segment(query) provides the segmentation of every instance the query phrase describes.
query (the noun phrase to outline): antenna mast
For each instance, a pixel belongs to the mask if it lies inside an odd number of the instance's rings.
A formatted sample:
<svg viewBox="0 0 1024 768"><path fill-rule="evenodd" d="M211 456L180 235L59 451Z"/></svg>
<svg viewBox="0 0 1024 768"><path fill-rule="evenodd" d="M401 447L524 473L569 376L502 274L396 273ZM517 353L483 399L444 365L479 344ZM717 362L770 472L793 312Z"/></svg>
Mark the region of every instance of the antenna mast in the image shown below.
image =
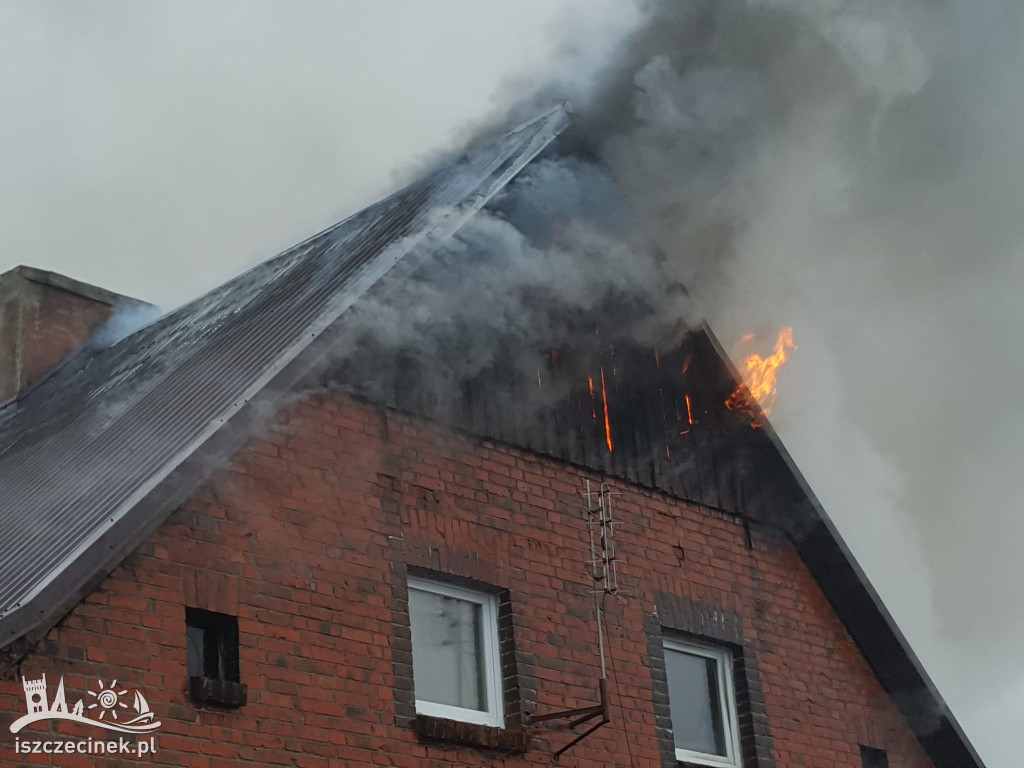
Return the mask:
<svg viewBox="0 0 1024 768"><path fill-rule="evenodd" d="M564 710L529 718L529 725L559 719L569 719L568 728L573 728L600 717L600 721L588 728L554 753L553 757L557 761L560 756L610 721L609 704L607 694L607 669L605 655L603 601L605 595L614 595L618 593L618 562L616 557L614 529L619 523L613 519L612 494L607 483L602 482L597 493L592 488L591 482L588 478L585 482L583 517L588 530L590 554L590 575L594 583L595 614L596 618L600 664L599 694L600 704L588 707Z"/></svg>

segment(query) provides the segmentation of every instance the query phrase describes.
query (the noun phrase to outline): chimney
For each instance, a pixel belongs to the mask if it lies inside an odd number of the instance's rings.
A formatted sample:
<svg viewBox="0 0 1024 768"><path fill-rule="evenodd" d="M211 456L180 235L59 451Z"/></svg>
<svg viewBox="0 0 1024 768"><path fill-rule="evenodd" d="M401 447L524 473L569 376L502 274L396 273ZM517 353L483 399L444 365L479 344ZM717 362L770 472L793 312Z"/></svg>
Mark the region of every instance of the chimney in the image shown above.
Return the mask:
<svg viewBox="0 0 1024 768"><path fill-rule="evenodd" d="M89 339L93 332L107 322L117 309L152 307L146 303L51 272L26 266L20 266L0 275L0 405L14 397L28 386L40 380L71 352Z"/></svg>

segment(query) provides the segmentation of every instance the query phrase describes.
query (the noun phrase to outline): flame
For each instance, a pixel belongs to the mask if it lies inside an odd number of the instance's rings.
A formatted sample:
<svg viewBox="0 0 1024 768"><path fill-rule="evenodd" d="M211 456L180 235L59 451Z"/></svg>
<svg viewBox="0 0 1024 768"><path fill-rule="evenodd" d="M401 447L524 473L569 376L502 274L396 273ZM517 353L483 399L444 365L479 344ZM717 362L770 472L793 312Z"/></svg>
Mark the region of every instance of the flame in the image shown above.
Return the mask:
<svg viewBox="0 0 1024 768"><path fill-rule="evenodd" d="M796 349L793 339L792 327L785 327L780 331L776 340L773 354L765 358L755 353L745 357L743 375L744 382L726 401L726 406L731 409L741 409L750 408L751 399L756 400L765 415L769 415L777 397L776 378L779 368L787 361L787 351ZM756 423L752 426L761 427L760 423Z"/></svg>
<svg viewBox="0 0 1024 768"><path fill-rule="evenodd" d="M610 421L604 370L602 366L600 370L604 417L604 421L608 451L613 452L613 444L610 425Z"/></svg>
<svg viewBox="0 0 1024 768"><path fill-rule="evenodd" d="M685 394L685 399L687 414L688 423L692 426L694 423L693 419L692 412L691 400L689 394Z"/></svg>

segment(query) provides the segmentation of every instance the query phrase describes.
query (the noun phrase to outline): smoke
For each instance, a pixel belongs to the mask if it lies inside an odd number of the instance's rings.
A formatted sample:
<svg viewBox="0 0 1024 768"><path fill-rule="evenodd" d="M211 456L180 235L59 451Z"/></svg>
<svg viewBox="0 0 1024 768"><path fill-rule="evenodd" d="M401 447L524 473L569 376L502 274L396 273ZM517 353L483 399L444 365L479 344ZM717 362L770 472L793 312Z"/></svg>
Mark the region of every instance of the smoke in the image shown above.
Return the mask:
<svg viewBox="0 0 1024 768"><path fill-rule="evenodd" d="M563 78L526 100L525 113L557 94L574 99L578 143L606 163L632 207L637 230L629 237L657 244L670 281L686 284L694 308L728 344L748 330L767 334L793 324L800 349L782 379L773 421L991 766L1016 764L1008 739L1024 672L1015 646L1024 626L1015 596L1024 574L1017 548L1024 535L1015 467L1024 452L1024 417L1014 403L1024 364L1017 332L1024 324L1021 301L1024 183L1019 138L1024 113L1021 9L1010 3L741 0L651 2L640 5L645 20L595 80ZM994 715L988 697L1017 700Z"/></svg>
<svg viewBox="0 0 1024 768"><path fill-rule="evenodd" d="M1024 614L1012 606L1024 574L1016 545L1024 537L1014 465L1024 455L1024 420L1012 396L1024 372L1016 331L1024 325L1020 288L1024 231L1017 209L1024 202L1024 177L1017 143L1024 101L1014 84L1024 76L1022 14L1016 6L994 2L798 2L795 0L648 1L637 6L641 21L605 64L579 61L576 49L559 77L523 97L521 81L500 92L498 102L516 106L486 123L520 120L567 96L575 108L574 127L552 154L511 187L509 197L462 232L453 258L442 254L434 283L429 276L409 285L399 306L416 306L418 316L376 317L398 345L415 337L429 358L457 361L449 371L454 382L491 362L501 332L524 338L529 345L558 344L558 318L543 311L538 292L556 297L563 307L587 309L613 290L663 321L633 330L638 336L673 328L673 321L705 317L726 344L753 330L768 345L776 330L793 324L800 349L783 374L773 422L990 766L1014 764L1006 734L1013 712L1019 711L1023 672L1015 642L1024 629ZM581 190L612 187L602 174L607 168L622 196L606 195L603 207L581 197ZM458 355L446 354L432 339L459 339ZM563 223L555 238L538 221ZM991 698L1019 703L993 712Z"/></svg>
<svg viewBox="0 0 1024 768"><path fill-rule="evenodd" d="M44 265L172 306L407 181L439 145L461 144L569 98L576 127L391 302L378 297L363 308L382 344L423 341L423 355L439 350L445 337L465 339L447 375L456 381L493 362L492 335L504 329L548 345L563 332L545 297L585 310L610 292L663 322L629 329L639 336L672 332L676 322L706 317L725 344L752 330L766 346L779 327L792 324L799 349L782 373L772 421L991 767L1017 765L1014 716L1024 707L1024 667L1015 646L1024 624L1015 596L1024 574L1017 543L1024 538L1018 478L1024 420L1016 401L1024 367L1020 350L1024 176L1019 141L1024 116L1022 10L1009 0L746 0L573 3L550 37L563 42L559 57L537 39L537 16L555 5L545 2L420 4L259 3L167 4L132 2L92 3L86 13L43 1L0 5L2 92L11 118L0 124L5 173L0 195L0 234L7 259ZM475 121L493 103L503 108ZM515 68L494 94L495 80Z"/></svg>
<svg viewBox="0 0 1024 768"><path fill-rule="evenodd" d="M6 117L0 126L0 272L22 263L56 271L173 308L410 182L424 162L489 106L495 84L512 69L531 79L552 65L554 46L546 27L561 8L608 18L620 0L526 0L497 4L466 0L445 0L443 9L406 0L376 0L365 3L307 0L299 7L276 0L179 0L95 0L88 7L51 0L13 0L0 4L0 97ZM586 46L599 45L610 30L588 33Z"/></svg>
<svg viewBox="0 0 1024 768"><path fill-rule="evenodd" d="M156 320L162 315L162 310L155 305L141 302L137 303L126 303L115 307L109 319L101 326L94 331L90 341L93 346L100 348L111 346Z"/></svg>
<svg viewBox="0 0 1024 768"><path fill-rule="evenodd" d="M536 374L538 352L561 346L579 334L579 315L593 316L612 300L632 323L627 330L647 341L680 332L683 318L675 315L663 328L664 307L679 294L679 286L667 282L649 242L632 237L625 200L605 166L572 155L539 158L524 169L488 207L474 216L412 275L388 279L358 305L355 315L345 318L348 334L333 354L342 359L371 349L372 366L358 365L360 386L387 386L398 372L382 364L381 354L387 352L394 368L403 366L394 353L423 362L417 387L429 390L442 406L455 406L461 385L495 365L511 363L523 374L519 380L529 382Z"/></svg>

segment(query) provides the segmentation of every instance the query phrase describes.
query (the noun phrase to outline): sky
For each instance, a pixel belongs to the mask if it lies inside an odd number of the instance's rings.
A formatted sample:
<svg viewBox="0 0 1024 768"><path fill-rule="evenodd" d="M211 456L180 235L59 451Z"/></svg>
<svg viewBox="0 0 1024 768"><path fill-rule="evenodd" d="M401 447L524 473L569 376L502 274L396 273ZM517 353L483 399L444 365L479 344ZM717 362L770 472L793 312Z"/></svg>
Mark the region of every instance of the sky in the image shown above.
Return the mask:
<svg viewBox="0 0 1024 768"><path fill-rule="evenodd" d="M671 7L671 20L650 25L667 6L655 1L640 9L623 0L287 2L0 2L0 272L21 263L53 270L171 308L401 186L517 103L569 96L659 242L687 280L705 285L703 311L727 347L753 329L768 352L773 331L792 324L798 349L780 378L774 425L990 768L1016 768L1018 713L1024 710L1024 660L1016 647L1024 622L1016 601L1024 570L1017 551L1024 534L1019 508L1024 416L1015 404L1024 374L1020 288L1024 283L1024 183L1022 13L1012 2L864 2L726 1L703 27ZM704 265L692 248L725 227L729 252ZM714 45L686 36L712 25ZM686 212L665 223L664 199ZM787 13L802 24L764 28ZM667 29L691 46L682 57Z"/></svg>

